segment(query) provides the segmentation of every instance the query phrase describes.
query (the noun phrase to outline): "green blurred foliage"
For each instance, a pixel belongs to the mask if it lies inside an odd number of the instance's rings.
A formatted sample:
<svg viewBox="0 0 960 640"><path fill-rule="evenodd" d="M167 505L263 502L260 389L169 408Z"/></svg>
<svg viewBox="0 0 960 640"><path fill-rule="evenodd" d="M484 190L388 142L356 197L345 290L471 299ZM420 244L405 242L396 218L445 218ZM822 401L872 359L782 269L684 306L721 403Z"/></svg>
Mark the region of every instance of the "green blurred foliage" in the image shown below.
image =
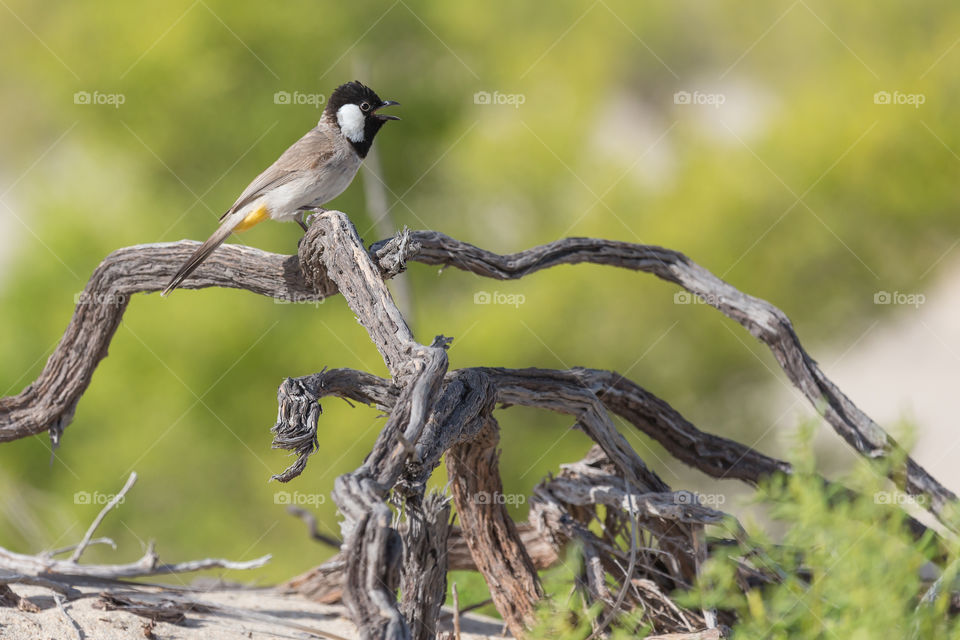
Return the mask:
<svg viewBox="0 0 960 640"><path fill-rule="evenodd" d="M76 294L104 255L122 246L208 236L220 214L255 175L317 120L317 106L276 104L275 92L325 93L367 68L362 80L403 105L377 140L394 225L436 229L491 250L507 253L572 234L676 247L741 289L783 307L808 345L851 343L885 308L872 304L875 290L918 291L931 279L960 232L956 178L960 133L953 117L960 13L947 1L916 6L778 2L726 7L690 2L651 5L617 0L590 3L288 2L267 5L217 0L96 4L10 0L0 5L0 230L6 238L0 292L0 392L17 393L36 376L70 319ZM276 559L254 578L275 582L327 557L273 498L276 491L297 491L314 503L329 492L335 477L359 465L383 423L375 410L329 401L320 425L322 447L300 479L283 488L266 480L290 461L269 447L277 386L283 378L346 365L385 374L380 357L339 297L318 306L282 305L241 292L208 290L134 299L53 460L45 436L2 445L0 452L0 545L31 552L76 541L98 507L74 504L74 492L116 492L132 469L141 476L129 499L100 530L120 543L120 551L91 550L91 560L132 559L146 540L155 538L166 561L213 555L245 559L272 552ZM740 328L705 305L675 305L676 288L649 276L589 266L563 267L508 284L413 265L409 273L419 339L453 335L451 366L588 366L618 370L667 399L702 428L752 442L769 430L762 407L739 399L747 386L781 376L769 354ZM558 463L580 457L588 444L568 418L512 409L501 413L505 490L525 493ZM260 225L240 241L267 250L291 254L301 233L295 225ZM645 438L629 435L638 452L673 485L697 480ZM357 184L332 204L350 214L366 242L378 240ZM675 104L678 91L724 94L723 107ZM874 104L877 91L924 94L923 106ZM520 307L473 304L479 291L522 294ZM122 106L75 104L77 91L123 94ZM478 90L524 96L520 106L475 104ZM317 510L327 529L337 531L335 507L328 499Z"/></svg>

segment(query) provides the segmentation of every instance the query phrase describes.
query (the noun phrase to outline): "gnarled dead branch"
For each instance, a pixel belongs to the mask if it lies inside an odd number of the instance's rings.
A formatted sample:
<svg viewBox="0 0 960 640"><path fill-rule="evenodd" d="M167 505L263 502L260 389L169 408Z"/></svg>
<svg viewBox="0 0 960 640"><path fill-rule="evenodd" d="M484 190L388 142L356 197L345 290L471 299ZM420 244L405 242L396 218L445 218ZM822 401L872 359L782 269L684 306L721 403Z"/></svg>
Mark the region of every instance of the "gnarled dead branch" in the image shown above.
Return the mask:
<svg viewBox="0 0 960 640"><path fill-rule="evenodd" d="M389 416L364 465L337 479L333 496L343 516L341 554L317 575L340 583L345 601L364 638L426 638L434 627L412 619L437 615L439 575L449 567L447 535L425 500L425 483L445 454L464 541L474 566L486 577L495 603L514 635L523 635L542 592L527 536L533 531L550 540L556 555L567 542L578 541L586 558L580 585L586 599L613 612L626 603L660 631L681 632L690 637L715 637L715 612L684 610L667 595L694 582L706 550L702 527L719 522L720 515L675 492L650 470L614 427L610 414L617 414L660 443L675 457L713 476L736 478L753 485L769 474L791 472L790 466L728 439L701 432L663 401L616 373L594 369L561 370L477 368L447 372L446 339L439 335L430 344L418 343L383 283L410 262L453 267L495 279L514 279L561 264L591 263L647 272L685 288L736 321L769 347L789 379L849 444L868 459L906 460L889 475L907 493L926 496L928 509L952 529L956 497L901 451L899 445L828 380L802 347L788 318L775 306L739 291L679 253L658 247L584 238L569 238L503 257L435 232L406 232L365 249L347 217L337 211L315 215L296 256L278 256L239 246L221 246L184 287L227 286L288 300L319 300L339 292L364 326L390 371L390 381L344 368L284 381L279 390L274 445L298 453L297 461L276 479L288 481L300 475L316 446L321 397L336 395L381 407ZM158 291L196 245L184 242L124 248L108 256L92 275L65 334L37 380L16 396L0 399L0 442L47 431L57 444L114 333L132 293ZM517 528L496 496L502 491L497 464L498 425L492 414L495 404L532 406L569 415L596 446L586 458L537 488L531 510L531 527ZM412 576L401 568L417 567L435 577L423 585L423 602L395 597L401 580ZM48 571L57 561L47 557L34 560L16 559L25 575ZM408 527L397 526L395 510L406 512ZM588 525L599 518L603 526L599 534ZM415 542L414 531L431 532Z"/></svg>
<svg viewBox="0 0 960 640"><path fill-rule="evenodd" d="M911 459L883 429L861 411L827 378L803 348L787 316L772 304L740 292L679 252L659 247L588 238L567 238L513 254L499 255L432 231L419 231L376 243L369 249L383 275L389 276L407 261L450 267L501 280L518 279L535 272L563 264L591 263L648 272L681 286L742 325L770 348L788 377L847 442L866 458L906 460L902 467L891 472L891 479L908 494L929 496L928 508L950 527L957 529L945 510L957 497ZM48 430L56 443L67 426L97 364L103 357L132 294L158 291L198 245L194 241L131 246L111 253L96 269L82 295L69 326L40 376L18 395L0 399L0 443ZM298 256L284 256L236 245L223 245L181 288L196 289L214 286L243 289L259 294L290 301L317 301L338 293L335 284L321 273L309 278L303 274ZM303 241L301 248L317 239Z"/></svg>

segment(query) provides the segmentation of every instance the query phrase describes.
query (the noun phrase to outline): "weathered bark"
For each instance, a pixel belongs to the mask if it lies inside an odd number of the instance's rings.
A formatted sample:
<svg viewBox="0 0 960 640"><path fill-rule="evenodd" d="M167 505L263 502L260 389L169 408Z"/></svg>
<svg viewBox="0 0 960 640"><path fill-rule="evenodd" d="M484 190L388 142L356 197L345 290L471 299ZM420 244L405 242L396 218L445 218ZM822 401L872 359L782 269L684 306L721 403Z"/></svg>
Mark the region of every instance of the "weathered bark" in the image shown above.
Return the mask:
<svg viewBox="0 0 960 640"><path fill-rule="evenodd" d="M400 607L401 612L410 625L412 640L434 640L439 635L436 625L446 594L448 565L447 554L450 526L450 508L448 499L439 494L429 494L420 505L408 503L405 508L406 526L401 529L401 537L404 543L401 587L402 599Z"/></svg>
<svg viewBox="0 0 960 640"><path fill-rule="evenodd" d="M537 485L530 501L529 523L546 534L559 551L574 541L582 551L584 563L578 585L587 603L601 605L608 623L619 610L639 608L646 612L645 619L655 630L688 631L716 624L701 613L680 607L670 602L669 593L692 586L703 555L696 538L704 524L720 524L725 514L699 504L690 492L663 490L652 492L626 481L599 446L595 446L584 459L576 463L563 465L561 474ZM605 624L598 621L594 631L603 632ZM610 588L610 579L618 588ZM642 584L637 577L644 576Z"/></svg>
<svg viewBox="0 0 960 640"><path fill-rule="evenodd" d="M454 445L447 454L447 471L451 481L451 488L462 529L467 535L466 540L478 569L485 577L495 605L515 637L524 638L526 626L533 622L535 604L544 594L535 568L520 540L515 524L508 514L503 499L503 488L499 471L498 428L492 416L488 416L483 430L475 439Z"/></svg>
<svg viewBox="0 0 960 640"><path fill-rule="evenodd" d="M326 562L289 580L281 586L318 602L325 603L339 602L342 598L343 575L345 562L340 553ZM541 532L528 523L520 522L516 526L520 541L537 570L549 568L560 559L555 546ZM449 571L479 571L460 527L451 527L448 538L447 559Z"/></svg>

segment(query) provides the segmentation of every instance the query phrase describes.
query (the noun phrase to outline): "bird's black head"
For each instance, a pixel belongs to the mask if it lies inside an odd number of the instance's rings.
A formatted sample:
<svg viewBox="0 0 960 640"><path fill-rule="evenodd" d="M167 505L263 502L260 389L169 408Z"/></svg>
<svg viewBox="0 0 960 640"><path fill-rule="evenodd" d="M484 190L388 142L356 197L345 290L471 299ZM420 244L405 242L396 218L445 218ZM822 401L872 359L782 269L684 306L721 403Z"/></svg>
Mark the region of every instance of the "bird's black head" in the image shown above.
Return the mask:
<svg viewBox="0 0 960 640"><path fill-rule="evenodd" d="M391 100L382 101L373 90L358 81L343 84L336 88L331 95L324 112L324 116L338 127L343 135L348 139L361 157L365 157L377 132L387 120L400 120L397 116L381 114L377 111L383 107L400 104Z"/></svg>

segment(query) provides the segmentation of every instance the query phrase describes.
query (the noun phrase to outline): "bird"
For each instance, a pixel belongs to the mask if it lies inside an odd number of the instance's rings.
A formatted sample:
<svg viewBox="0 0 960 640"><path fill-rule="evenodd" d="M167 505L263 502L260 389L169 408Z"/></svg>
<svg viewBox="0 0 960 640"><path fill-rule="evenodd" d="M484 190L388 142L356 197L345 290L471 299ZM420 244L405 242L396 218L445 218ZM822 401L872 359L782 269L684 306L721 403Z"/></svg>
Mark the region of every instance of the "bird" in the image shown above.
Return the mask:
<svg viewBox="0 0 960 640"><path fill-rule="evenodd" d="M392 100L381 100L373 90L357 80L339 86L332 92L318 124L282 153L278 159L252 181L220 219L221 225L191 256L162 291L161 296L166 296L175 289L234 232L244 231L268 219L283 221L295 220L306 232L307 228L304 218L306 211L317 210L340 194L349 186L368 152L378 131L389 120L400 120L398 116L379 113L380 109L400 104Z"/></svg>

